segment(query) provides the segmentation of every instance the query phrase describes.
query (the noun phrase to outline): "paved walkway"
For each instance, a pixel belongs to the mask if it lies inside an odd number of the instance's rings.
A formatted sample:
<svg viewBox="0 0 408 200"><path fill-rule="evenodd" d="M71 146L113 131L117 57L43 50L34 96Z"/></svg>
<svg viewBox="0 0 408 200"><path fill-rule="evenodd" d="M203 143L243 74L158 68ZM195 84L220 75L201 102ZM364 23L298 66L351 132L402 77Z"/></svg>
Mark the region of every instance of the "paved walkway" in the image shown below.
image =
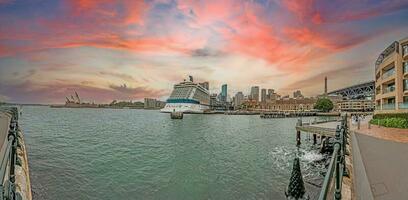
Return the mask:
<svg viewBox="0 0 408 200"><path fill-rule="evenodd" d="M371 124L370 130L368 127L368 123L371 118L372 117L368 117L363 121L361 122L360 126L360 130L357 130L357 125L353 125L350 127L352 131L353 130L358 131L359 133L374 137L381 139L394 141L397 142L408 143L408 129L403 129L391 128L383 127L376 125Z"/></svg>
<svg viewBox="0 0 408 200"><path fill-rule="evenodd" d="M353 148L358 148L361 157L357 157L360 155L353 155L354 163L355 181L362 181L358 179L367 178L367 187L371 189L373 199L383 200L408 199L408 175L407 171L408 167L408 130L395 129L375 126L371 125L371 129L368 129L368 119L367 119L362 123L358 131L356 126L351 126L351 130L354 130L357 146L353 146ZM366 194L360 194L365 186L360 184L356 184L356 196L363 196ZM355 161L361 159L363 165L356 164Z"/></svg>
<svg viewBox="0 0 408 200"><path fill-rule="evenodd" d="M5 140L6 140L6 136L8 135L8 130L10 122L10 115L6 114L1 111L0 112L0 149L1 149L3 145Z"/></svg>

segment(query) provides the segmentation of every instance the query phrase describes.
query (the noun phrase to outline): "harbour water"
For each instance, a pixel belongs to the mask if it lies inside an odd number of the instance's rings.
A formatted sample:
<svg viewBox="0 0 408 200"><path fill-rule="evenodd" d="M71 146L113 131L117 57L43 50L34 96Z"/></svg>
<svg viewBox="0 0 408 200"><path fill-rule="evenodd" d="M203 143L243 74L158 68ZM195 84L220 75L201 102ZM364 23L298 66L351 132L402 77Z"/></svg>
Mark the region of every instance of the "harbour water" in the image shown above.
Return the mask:
<svg viewBox="0 0 408 200"><path fill-rule="evenodd" d="M315 165L312 161L321 159L321 155L316 153L303 141L302 149L298 151L295 145L295 130L296 118L276 119L262 119L258 116L220 115L185 115L183 120L171 120L169 115L152 110L50 108L46 107L24 107L21 119L21 125L25 133L34 199L64 200L79 199L173 199L177 200L188 199L285 199L284 191L288 183L293 159L296 153L300 153L303 176L306 181L319 177L322 166Z"/></svg>

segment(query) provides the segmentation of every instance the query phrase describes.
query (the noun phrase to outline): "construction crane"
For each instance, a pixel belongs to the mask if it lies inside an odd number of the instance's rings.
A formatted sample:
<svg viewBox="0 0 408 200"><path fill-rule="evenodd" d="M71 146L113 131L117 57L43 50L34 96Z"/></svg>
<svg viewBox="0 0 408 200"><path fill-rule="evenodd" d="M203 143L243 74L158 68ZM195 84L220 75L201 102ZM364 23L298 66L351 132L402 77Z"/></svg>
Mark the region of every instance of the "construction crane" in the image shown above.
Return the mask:
<svg viewBox="0 0 408 200"><path fill-rule="evenodd" d="M81 102L78 94L75 90L75 94L77 101L78 104L81 104Z"/></svg>

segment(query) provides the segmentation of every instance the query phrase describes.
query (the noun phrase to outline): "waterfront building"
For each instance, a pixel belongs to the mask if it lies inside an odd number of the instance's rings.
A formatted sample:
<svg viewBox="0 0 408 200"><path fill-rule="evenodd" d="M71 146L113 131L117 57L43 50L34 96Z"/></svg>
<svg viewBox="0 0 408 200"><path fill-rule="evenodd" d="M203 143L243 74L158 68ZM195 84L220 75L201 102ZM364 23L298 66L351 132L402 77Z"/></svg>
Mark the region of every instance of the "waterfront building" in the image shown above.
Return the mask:
<svg viewBox="0 0 408 200"><path fill-rule="evenodd" d="M293 95L294 98L303 98L303 96L300 90L298 90L294 92Z"/></svg>
<svg viewBox="0 0 408 200"><path fill-rule="evenodd" d="M234 109L240 108L238 107L243 103L244 99L244 96L242 92L237 92L234 98Z"/></svg>
<svg viewBox="0 0 408 200"><path fill-rule="evenodd" d="M257 101L255 102L259 102L259 86L254 86L252 87L251 88L251 94L250 92L251 99Z"/></svg>
<svg viewBox="0 0 408 200"><path fill-rule="evenodd" d="M156 106L156 99L148 98L144 98L144 108L147 109L154 109Z"/></svg>
<svg viewBox="0 0 408 200"><path fill-rule="evenodd" d="M261 102L266 102L267 96L266 89L261 89Z"/></svg>
<svg viewBox="0 0 408 200"><path fill-rule="evenodd" d="M160 109L165 107L166 102L157 100L158 99L148 98L144 98L144 109Z"/></svg>
<svg viewBox="0 0 408 200"><path fill-rule="evenodd" d="M271 100L264 103L257 103L257 102L253 100L249 100L244 102L241 107L251 110L259 110L280 111L308 111L313 109L316 102L317 102L317 98L305 98L299 99L289 98L285 98L287 99L283 99Z"/></svg>
<svg viewBox="0 0 408 200"><path fill-rule="evenodd" d="M408 113L408 37L399 41L395 41L382 52L377 59L375 65L375 102L376 106L375 113L402 113L400 112Z"/></svg>
<svg viewBox="0 0 408 200"><path fill-rule="evenodd" d="M374 105L375 105L373 101L368 99L362 99L358 100L344 100L338 101L336 104L338 112L339 111L357 112L358 111L362 112L369 111L373 111L374 109Z"/></svg>
<svg viewBox="0 0 408 200"><path fill-rule="evenodd" d="M263 109L273 110L280 111L286 111L290 110L299 111L308 111L313 109L315 104L318 100L315 98L305 98L299 99L290 98L286 99L281 99L273 101L272 101L264 106Z"/></svg>

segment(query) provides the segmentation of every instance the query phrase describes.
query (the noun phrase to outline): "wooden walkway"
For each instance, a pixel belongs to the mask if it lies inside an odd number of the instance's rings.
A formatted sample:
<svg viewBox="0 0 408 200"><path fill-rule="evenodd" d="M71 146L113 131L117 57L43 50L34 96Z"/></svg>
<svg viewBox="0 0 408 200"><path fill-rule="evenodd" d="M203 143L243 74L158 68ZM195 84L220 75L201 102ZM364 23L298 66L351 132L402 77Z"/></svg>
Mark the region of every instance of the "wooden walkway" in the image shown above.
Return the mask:
<svg viewBox="0 0 408 200"><path fill-rule="evenodd" d="M321 135L321 136L334 137L335 135L337 125L341 125L340 121L330 121L332 122L327 122L312 124L304 124L296 126L296 130L299 131L307 133L311 133Z"/></svg>

